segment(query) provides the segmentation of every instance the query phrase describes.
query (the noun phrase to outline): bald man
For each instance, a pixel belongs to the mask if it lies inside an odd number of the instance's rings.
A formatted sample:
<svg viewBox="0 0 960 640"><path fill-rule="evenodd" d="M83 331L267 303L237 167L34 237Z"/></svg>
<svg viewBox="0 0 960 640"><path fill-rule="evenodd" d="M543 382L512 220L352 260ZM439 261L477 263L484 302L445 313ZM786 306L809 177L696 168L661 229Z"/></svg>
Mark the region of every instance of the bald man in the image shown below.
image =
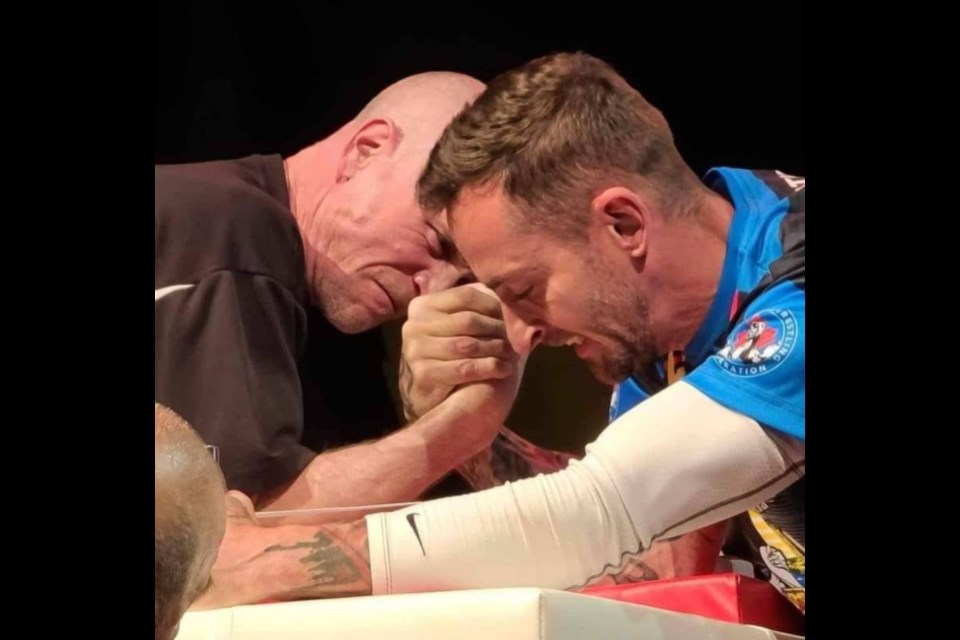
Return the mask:
<svg viewBox="0 0 960 640"><path fill-rule="evenodd" d="M238 160L155 167L155 399L182 414L210 444L218 445L227 486L250 495L262 510L397 502L414 499L450 471L487 448L498 430L476 420L423 419L380 440L318 454L303 442L305 422L328 433L359 427L342 417L345 396L362 404L389 406L389 395L377 396L355 372L358 362L327 359L322 342L366 330L404 314L413 297L444 289L466 277L467 269L452 263L448 246L426 222L414 195L415 182L444 126L485 87L478 80L456 73L432 72L405 78L378 94L357 116L334 133L288 158L259 155ZM500 352L487 354L491 368L507 377L516 360L504 342ZM307 334L309 307L322 311L324 326ZM326 412L305 412L305 396L328 407ZM302 374L322 368L324 381L319 387ZM460 318L465 332L472 322L492 322L478 314ZM380 375L381 360L355 349L353 360L374 359Z"/></svg>
<svg viewBox="0 0 960 640"><path fill-rule="evenodd" d="M208 588L212 569L225 528L224 481L216 463L197 434L179 415L159 404L155 404L155 640L165 640L175 637L182 613Z"/></svg>

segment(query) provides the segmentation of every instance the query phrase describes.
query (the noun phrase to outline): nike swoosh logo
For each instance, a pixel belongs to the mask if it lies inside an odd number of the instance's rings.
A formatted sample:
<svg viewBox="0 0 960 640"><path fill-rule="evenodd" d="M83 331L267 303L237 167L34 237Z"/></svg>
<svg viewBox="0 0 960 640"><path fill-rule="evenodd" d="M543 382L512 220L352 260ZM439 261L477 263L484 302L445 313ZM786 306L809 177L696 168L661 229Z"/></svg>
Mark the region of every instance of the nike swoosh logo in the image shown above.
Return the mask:
<svg viewBox="0 0 960 640"><path fill-rule="evenodd" d="M415 518L421 514L415 513L410 513L412 514L407 514L406 518L412 529L417 539L422 551L424 556L426 555L425 550L416 525Z"/></svg>
<svg viewBox="0 0 960 640"><path fill-rule="evenodd" d="M155 289L155 303L164 297L176 291L191 288L195 285L191 284L184 284L182 285L175 285L164 287L160 289Z"/></svg>

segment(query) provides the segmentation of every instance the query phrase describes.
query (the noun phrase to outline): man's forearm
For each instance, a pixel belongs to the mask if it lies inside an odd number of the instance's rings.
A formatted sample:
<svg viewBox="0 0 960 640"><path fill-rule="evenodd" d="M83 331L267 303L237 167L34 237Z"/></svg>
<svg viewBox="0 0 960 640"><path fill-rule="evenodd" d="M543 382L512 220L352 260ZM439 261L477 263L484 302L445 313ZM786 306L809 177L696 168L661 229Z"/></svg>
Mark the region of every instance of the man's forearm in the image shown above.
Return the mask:
<svg viewBox="0 0 960 640"><path fill-rule="evenodd" d="M288 525L273 527L248 526L232 540L225 540L212 576L212 586L194 605L193 609L207 609L262 602L367 595L371 594L371 584L366 523L361 519L354 522L311 526Z"/></svg>
<svg viewBox="0 0 960 640"><path fill-rule="evenodd" d="M272 494L261 497L258 508L273 510L352 506L410 501L415 499L445 475L489 444L492 430L477 424L482 417L464 415L459 409L445 405L439 406L405 428L379 440L319 454L291 484Z"/></svg>
<svg viewBox="0 0 960 640"><path fill-rule="evenodd" d="M624 568L619 574L604 577L600 583L626 583L712 573L724 538L725 522L689 533L674 540L657 542L642 554L626 561ZM475 490L481 490L544 473L551 473L564 468L575 455L539 448L503 426L491 446L459 466L457 470Z"/></svg>

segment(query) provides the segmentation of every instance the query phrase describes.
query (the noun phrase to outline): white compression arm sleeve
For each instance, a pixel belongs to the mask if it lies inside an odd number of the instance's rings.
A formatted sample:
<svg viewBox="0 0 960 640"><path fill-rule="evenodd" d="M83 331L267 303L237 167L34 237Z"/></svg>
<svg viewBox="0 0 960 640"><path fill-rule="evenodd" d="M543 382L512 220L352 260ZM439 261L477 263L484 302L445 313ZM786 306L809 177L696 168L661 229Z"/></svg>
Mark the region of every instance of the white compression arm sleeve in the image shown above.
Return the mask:
<svg viewBox="0 0 960 640"><path fill-rule="evenodd" d="M613 422L588 449L583 461L572 461L566 470L471 494L438 500L366 518L374 594L491 587L528 586L565 589L583 585L606 573L614 573L630 557L649 547L655 539L676 536L733 516L771 498L804 474L804 442L764 429L753 419L725 408L681 380L642 403Z"/></svg>

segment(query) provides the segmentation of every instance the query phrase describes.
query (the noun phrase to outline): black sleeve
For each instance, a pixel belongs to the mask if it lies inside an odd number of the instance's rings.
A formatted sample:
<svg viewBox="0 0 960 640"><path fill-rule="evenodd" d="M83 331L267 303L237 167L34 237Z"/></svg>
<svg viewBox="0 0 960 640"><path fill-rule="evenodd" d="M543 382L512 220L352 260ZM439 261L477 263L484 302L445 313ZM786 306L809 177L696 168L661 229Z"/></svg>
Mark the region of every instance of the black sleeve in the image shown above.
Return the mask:
<svg viewBox="0 0 960 640"><path fill-rule="evenodd" d="M306 336L306 313L288 290L266 276L218 270L191 286L175 290L155 300L155 400L170 407L194 426L208 444L220 446L221 464L229 488L257 494L294 478L316 454L300 444L303 430L303 407L297 360Z"/></svg>

